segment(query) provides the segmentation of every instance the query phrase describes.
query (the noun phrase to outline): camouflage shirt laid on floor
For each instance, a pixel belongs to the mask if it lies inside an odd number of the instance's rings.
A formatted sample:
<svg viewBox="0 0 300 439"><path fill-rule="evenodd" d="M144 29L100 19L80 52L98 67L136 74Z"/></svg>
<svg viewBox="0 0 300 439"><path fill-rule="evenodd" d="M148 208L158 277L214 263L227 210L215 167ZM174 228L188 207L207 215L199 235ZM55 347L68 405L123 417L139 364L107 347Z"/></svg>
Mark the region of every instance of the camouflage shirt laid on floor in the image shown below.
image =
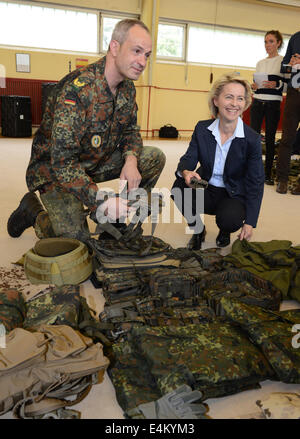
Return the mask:
<svg viewBox="0 0 300 439"><path fill-rule="evenodd" d="M116 391L117 401L130 418L138 413L137 406L156 400L183 385L187 385L202 393L202 403L208 399L232 394L256 387L266 379L277 380L290 384L300 384L300 361L299 338L297 333L300 314L300 309L276 312L242 302L238 298L223 296L220 302L225 316L212 318L210 321L182 326L133 326L124 341L113 344L109 373Z"/></svg>
<svg viewBox="0 0 300 439"><path fill-rule="evenodd" d="M41 125L34 138L30 161L26 175L27 184L30 191L40 189L46 184L58 183L62 188L76 196L79 200L93 211L96 207L97 186L89 175L98 167L99 163L105 163L114 151L118 148L122 151L123 157L130 153L139 158L142 148L142 142L137 123L137 106L135 98L136 92L132 80L124 80L119 85L115 97L111 92L104 74L106 57L98 61L85 67L75 70L62 79L54 88L48 100Z"/></svg>

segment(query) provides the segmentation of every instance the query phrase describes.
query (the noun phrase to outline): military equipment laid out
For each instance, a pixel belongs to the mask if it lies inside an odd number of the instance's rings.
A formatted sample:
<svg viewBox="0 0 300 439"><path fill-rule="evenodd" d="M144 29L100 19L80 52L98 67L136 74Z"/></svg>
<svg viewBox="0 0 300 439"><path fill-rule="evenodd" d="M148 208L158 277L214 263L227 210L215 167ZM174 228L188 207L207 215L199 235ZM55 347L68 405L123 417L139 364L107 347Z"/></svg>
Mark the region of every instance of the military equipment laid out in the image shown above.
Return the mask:
<svg viewBox="0 0 300 439"><path fill-rule="evenodd" d="M300 245L293 246L291 241L285 240L274 240L266 242L252 242L236 240L233 244L231 253L224 257L224 262L225 266L230 267L242 268L272 283L281 293L283 299L294 299L300 301Z"/></svg>
<svg viewBox="0 0 300 439"><path fill-rule="evenodd" d="M85 235L80 247L77 240L40 240L34 250L40 257L51 260L44 272L57 274L57 258L68 257L75 250L82 249L81 256L69 265L65 273L55 277L56 286L26 301L18 291L10 289L0 291L0 321L11 334L20 329L31 334L43 333L43 328L65 327L88 338L95 346L103 345L111 364L108 371L116 391L117 399L126 417L134 419L185 419L208 418L205 400L259 387L260 382L267 379L280 380L287 383L300 383L300 355L291 346L291 327L300 320L300 310L279 312L280 303L285 294L277 274L271 278L260 276L262 268L285 269L284 281L291 281L294 289L298 284L298 247L292 248L290 242L249 243L237 240L233 245L233 254L223 257L217 248L194 251L184 248L174 249L162 240L153 236L142 236L142 227L128 225L116 238L100 240ZM18 399L3 405L4 412L13 408L16 417L79 417L77 412L66 409L67 403L59 401L62 393L50 393L44 398ZM97 287L101 287L106 303L98 318L88 306L75 283L64 284L72 273L72 267L83 262L85 269L78 274L77 284L91 275L91 257L93 273ZM79 393L95 381L85 376L82 380ZM255 272L248 262L253 263L258 256L260 260Z"/></svg>
<svg viewBox="0 0 300 439"><path fill-rule="evenodd" d="M95 269L95 274L102 289L106 301L103 312L99 316L100 322L108 325L103 331L108 339L114 341L124 337L134 324L156 326L181 325L209 321L213 316L224 314L219 300L224 296L237 297L243 302L258 305L269 309L278 310L281 302L281 293L270 282L262 279L244 270L232 268L224 269L223 258L218 249L212 249L193 251L184 248L174 249L168 248L155 254L160 257L153 260L151 255L138 258L137 263L130 266L128 259L133 257L128 249L122 249L117 241L105 241L99 257L103 264ZM118 248L121 254L115 257ZM160 259L163 253L164 259Z"/></svg>
<svg viewBox="0 0 300 439"><path fill-rule="evenodd" d="M282 298L280 291L269 281L263 279L243 269L225 269L218 273L213 273L207 276L201 281L196 284L200 295L206 299L208 306L214 309L217 315L224 315L224 310L222 309L221 300L222 297L233 297L238 298L241 302L259 306L263 308L275 311L279 309Z"/></svg>
<svg viewBox="0 0 300 439"><path fill-rule="evenodd" d="M90 338L85 337L79 332L66 325L45 325L40 327L38 332L31 332L19 327L14 329L6 336L6 348L0 348L0 360L1 364L0 377L0 415L12 410L15 417L20 418L79 418L80 412L70 411L66 408L76 404L86 396L92 385L102 381L104 373L109 363L107 358L103 356L101 344L94 344Z"/></svg>
<svg viewBox="0 0 300 439"><path fill-rule="evenodd" d="M108 324L107 330L103 329L107 337L111 340L116 340L128 332L133 325L166 326L170 325L181 326L188 324L209 321L216 315L225 315L221 303L221 297L237 297L242 303L254 304L270 310L279 310L281 299L281 294L271 283L259 278L244 270L231 269L209 274L204 272L202 279L198 281L190 275L179 269L156 269L150 273L146 270L139 274L139 278L131 279L127 271L125 275L129 282L144 285L143 289L135 288L113 293L111 289L105 292L106 304L103 311L99 316L100 321Z"/></svg>
<svg viewBox="0 0 300 439"><path fill-rule="evenodd" d="M78 321L82 298L80 297L79 292L75 292L73 287L70 285L65 285L65 286L57 288L33 298L25 303L26 312L22 327L29 330L38 330L40 325L49 325L53 324L58 325L68 325L75 329L78 329Z"/></svg>
<svg viewBox="0 0 300 439"><path fill-rule="evenodd" d="M135 256L144 256L153 253L157 247L161 250L166 249L169 245L153 236L157 224L156 219L161 210L164 203L162 194L158 193L149 193L145 196L140 195L139 190L132 190L127 194L125 185L124 190L118 196L127 200L130 207L135 208L135 212L128 225L122 223L122 229L120 229L108 221L104 221L103 223L97 219L97 225L95 234L100 234L99 239L101 243L101 232L105 232L121 245L122 249L129 249L134 252ZM145 237L143 233L142 225L144 221L151 213L152 215L152 227L151 236ZM82 238L94 249L95 247L99 249L99 245L94 244L96 243L87 236ZM101 198L109 197L109 194L102 191ZM152 243L154 239L156 242ZM130 199L127 198L129 195Z"/></svg>
<svg viewBox="0 0 300 439"><path fill-rule="evenodd" d="M105 263L96 268L96 274L106 300L104 310L99 316L100 321L108 325L105 334L109 340L114 341L110 358L112 362L109 372L117 394L117 398L127 417L137 418L160 416L153 412L153 402L158 403L162 397L184 385L189 385L192 389L201 391L203 395L202 402L209 397L223 396L258 386L259 382L265 379L276 379L276 372L265 357L259 346L255 346L241 327L234 322L230 322L223 301L235 300L242 305L256 306L269 312L278 311L282 297L281 291L268 280L263 279L246 270L230 267L216 249L201 250L196 252L185 249L163 249L164 254L171 260L179 263L166 266L156 265L148 268L146 264L121 265L120 260L113 264L115 242L106 243L102 245L111 245L110 259L106 256L101 260ZM150 412L143 412L144 405L150 403ZM234 351L238 345L238 354ZM229 363L234 360L234 366Z"/></svg>
<svg viewBox="0 0 300 439"><path fill-rule="evenodd" d="M108 339L115 340L129 331L134 323L155 325L159 324L180 325L187 323L193 323L209 319L215 313L207 307L205 300L196 296L193 292L196 280L209 273L213 268L222 267L222 257L216 249L212 249L201 252L191 252L185 249L178 249L164 248L162 241L155 238L152 245L153 253L139 258L131 250L121 247L119 241L103 241L100 256L96 252L96 257L103 263L94 270L98 283L102 288L106 303L104 310L99 316L100 322L107 325L103 330Z"/></svg>
<svg viewBox="0 0 300 439"><path fill-rule="evenodd" d="M68 238L47 238L38 241L32 249L25 254L24 267L27 278L34 284L53 284L58 286L67 285L75 285L87 280L93 271L92 262L92 258L85 244L77 240Z"/></svg>
<svg viewBox="0 0 300 439"><path fill-rule="evenodd" d="M6 290L0 289L0 323L3 324L7 332L8 332L15 328L23 326L23 322L25 318L26 314L26 308L25 301L22 294L18 291L14 289L8 289Z"/></svg>
<svg viewBox="0 0 300 439"><path fill-rule="evenodd" d="M6 334L5 338L7 344L10 336L13 340L15 334L39 333L43 327L54 328L67 328L71 333L63 331L57 335L57 340L64 341L71 346L76 344L70 335L78 333L84 340L88 340L88 345L93 345L95 350L102 350L102 345L108 348L111 344L103 331L107 331L107 325L96 319L88 305L85 298L79 295L79 289L71 285L60 287L47 288L35 296L25 301L22 293L14 289L0 289L0 323L4 325ZM81 413L64 408L72 404L60 400L76 392L79 400L83 399L92 385L98 382L97 377L90 374L87 363L86 369L80 369L86 365L80 363L84 357L76 357L72 355L70 362L79 362L78 369L87 372L81 377L72 373L70 377L63 375L64 367L63 363L61 369L55 369L51 372L51 367L60 366L58 354L57 362L44 365L52 374L46 378L53 381L62 375L62 386L55 391L46 393L46 397L40 398L40 392L46 391L43 372L34 362L35 369L31 370L24 364L25 371L20 376L10 375L0 375L0 415L14 408L14 416L21 417L66 418L79 418ZM13 395L14 389L10 384L10 380L20 380L17 395ZM30 380L27 380L27 373L35 377L31 394ZM12 348L18 356L18 351L24 348L12 343ZM94 365L93 355L87 354L87 358L90 362L90 366ZM4 398L2 391L4 387L8 393ZM8 352L6 347L2 351L4 356ZM66 353L61 350L61 358ZM0 351L0 364L3 359ZM109 360L105 359L106 363L106 368ZM15 332L22 329L23 332ZM42 380L38 374L42 374ZM32 401L37 400L38 404ZM56 373L60 370L60 375Z"/></svg>
<svg viewBox="0 0 300 439"><path fill-rule="evenodd" d="M243 303L237 298L224 296L221 300L224 316L216 317L212 322L192 325L163 327L134 326L127 336L125 341L114 343L112 361L109 373L115 387L118 401L128 417L141 415L140 406L157 400L184 385L202 393L201 404L207 399L231 394L259 386L259 382L268 379L300 384L300 351L295 349L291 342L293 325L300 319L300 310L279 311L275 312L258 306Z"/></svg>
<svg viewBox="0 0 300 439"><path fill-rule="evenodd" d="M250 305L241 303L239 300L235 299L230 300L224 297L221 301L227 319L240 327L252 342L261 350L276 374L277 379L286 383L295 383L300 384L300 350L294 347L292 342L293 334L292 329L295 324L299 323L300 319L300 309L274 312Z"/></svg>
<svg viewBox="0 0 300 439"><path fill-rule="evenodd" d="M135 325L127 335L126 340L112 344L111 366L108 371L116 391L117 398L120 405L126 413L141 404L157 400L166 394L185 384L203 393L202 402L209 398L213 398L232 394L248 389L257 387L260 381L274 377L274 372L262 352L249 339L240 328L219 316L213 322L193 324L188 324L184 326L162 326L158 327L140 326Z"/></svg>
<svg viewBox="0 0 300 439"><path fill-rule="evenodd" d="M107 324L106 328L103 326L102 330L108 339L115 342L117 340L124 340L127 333L131 330L133 326L184 326L188 324L212 321L215 316L213 309L207 306L206 301L198 298L183 300L179 300L175 297L163 301L158 295L157 297L147 298L121 302L114 305L104 307L104 311L100 313L99 318L102 323Z"/></svg>
<svg viewBox="0 0 300 439"><path fill-rule="evenodd" d="M67 325L80 332L84 335L91 338L95 342L100 342L106 346L110 346L110 342L105 336L104 332L111 327L95 318L94 311L90 309L84 297L80 296L79 290L70 285L66 285L62 287L50 289L46 289L36 296L25 302L23 296L19 291L2 289L0 291L0 321L5 327L7 332L19 327L32 331L38 331L41 325Z"/></svg>
<svg viewBox="0 0 300 439"><path fill-rule="evenodd" d="M137 254L136 250L127 247L129 242L125 243L122 241L108 240L102 241L91 240L87 243L91 246L95 253L95 258L100 268L122 269L128 267L130 268L135 267L151 267L167 265L168 266L179 266L179 261L174 259L169 251L170 247L161 240L150 236L143 237L144 246L148 248L147 253L143 255Z"/></svg>
<svg viewBox="0 0 300 439"><path fill-rule="evenodd" d="M186 292L186 296L190 288L190 284L201 278L213 270L221 270L223 258L217 249L210 249L202 251L191 251L184 248L172 249L171 247L158 249L159 241L153 241L157 243L157 249L150 255L138 258L134 256L127 250L123 256L118 243L104 241L100 256L96 251L96 257L102 263L95 269L95 273L100 285L102 286L105 297L108 303L125 295L139 294L143 295L143 290L147 296L150 287L154 292L160 282L162 289L170 290L171 295L174 288ZM111 244L111 251L109 255L104 247ZM119 251L120 256L114 256Z"/></svg>

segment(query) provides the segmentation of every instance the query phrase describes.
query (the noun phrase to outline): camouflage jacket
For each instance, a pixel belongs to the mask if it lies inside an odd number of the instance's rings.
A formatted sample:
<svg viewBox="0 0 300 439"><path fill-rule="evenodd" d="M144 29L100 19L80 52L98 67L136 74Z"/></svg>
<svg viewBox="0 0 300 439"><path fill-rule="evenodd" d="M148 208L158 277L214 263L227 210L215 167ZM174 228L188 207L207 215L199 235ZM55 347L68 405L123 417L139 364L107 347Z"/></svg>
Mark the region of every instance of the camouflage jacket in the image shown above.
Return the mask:
<svg viewBox="0 0 300 439"><path fill-rule="evenodd" d="M116 96L112 94L104 75L106 56L98 61L85 67L75 70L62 79L55 87L47 102L42 122L34 138L32 148L30 160L26 175L26 179L29 190L33 191L39 189L46 184L57 183L66 190L72 193L93 211L96 207L97 186L88 174L100 164L105 162L118 146L124 155L133 154L138 157L142 147L142 142L137 123L137 114L136 93L133 81L125 80L119 84Z"/></svg>

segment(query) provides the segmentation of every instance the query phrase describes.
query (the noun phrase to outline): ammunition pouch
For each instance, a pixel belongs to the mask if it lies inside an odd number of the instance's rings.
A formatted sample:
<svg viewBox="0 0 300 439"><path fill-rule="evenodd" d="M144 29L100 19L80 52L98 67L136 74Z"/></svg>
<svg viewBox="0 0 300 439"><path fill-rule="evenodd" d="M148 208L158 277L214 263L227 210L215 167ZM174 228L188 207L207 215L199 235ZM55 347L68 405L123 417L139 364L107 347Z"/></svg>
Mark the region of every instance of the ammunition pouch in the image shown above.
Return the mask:
<svg viewBox="0 0 300 439"><path fill-rule="evenodd" d="M115 241L105 242L99 250L95 249L96 257L99 262L99 266L95 268L95 276L99 284L103 289L104 296L109 304L122 298L149 295L150 293L156 295L158 291L166 297L176 296L177 291L184 298L189 297L192 286L195 282L201 279L212 271L218 271L222 269L223 258L217 249L210 249L194 252L185 248L173 249L161 240L157 238L153 238L152 243L152 253L142 257L138 256L135 252L131 252L127 249L122 247Z"/></svg>
<svg viewBox="0 0 300 439"><path fill-rule="evenodd" d="M195 324L213 321L215 314L213 310L207 306L205 300L196 297L184 300L179 300L176 298L163 299L158 296L136 299L136 300L120 302L113 305L105 306L103 311L99 314L99 319L102 324L107 324L105 334L108 339L112 341L123 339L133 326L162 326L184 326L188 324Z"/></svg>
<svg viewBox="0 0 300 439"><path fill-rule="evenodd" d="M105 335L111 340L123 339L134 325L143 326L182 326L190 324L213 320L215 316L223 316L224 312L221 301L222 297L238 298L241 302L255 305L276 311L280 308L281 294L271 283L260 278L245 270L237 269L224 269L222 256L213 249L187 253L183 248L169 252L176 264L167 266L158 265L151 267L138 265L139 259L136 265L123 267L118 262L114 265L102 267L96 270L97 277L101 284L106 303L103 311L99 316L100 322L112 325L106 328Z"/></svg>
<svg viewBox="0 0 300 439"><path fill-rule="evenodd" d="M207 276L197 283L195 294L198 294L206 300L208 305L214 310L216 314L221 316L225 314L221 300L223 297L232 298L236 298L241 302L251 305L255 305L267 309L275 311L279 310L282 297L280 292L272 283L257 276L246 270L240 269L228 269L215 273L211 273Z"/></svg>

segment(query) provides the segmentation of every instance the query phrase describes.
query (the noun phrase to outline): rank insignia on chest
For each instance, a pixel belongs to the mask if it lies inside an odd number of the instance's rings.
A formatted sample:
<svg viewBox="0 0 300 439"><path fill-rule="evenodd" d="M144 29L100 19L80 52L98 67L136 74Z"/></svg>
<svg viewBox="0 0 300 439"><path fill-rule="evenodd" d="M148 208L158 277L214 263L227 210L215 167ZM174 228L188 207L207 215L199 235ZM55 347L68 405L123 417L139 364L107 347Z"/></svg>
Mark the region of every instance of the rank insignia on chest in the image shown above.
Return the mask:
<svg viewBox="0 0 300 439"><path fill-rule="evenodd" d="M99 147L101 144L101 136L99 135L93 135L91 139L91 145L95 148Z"/></svg>

